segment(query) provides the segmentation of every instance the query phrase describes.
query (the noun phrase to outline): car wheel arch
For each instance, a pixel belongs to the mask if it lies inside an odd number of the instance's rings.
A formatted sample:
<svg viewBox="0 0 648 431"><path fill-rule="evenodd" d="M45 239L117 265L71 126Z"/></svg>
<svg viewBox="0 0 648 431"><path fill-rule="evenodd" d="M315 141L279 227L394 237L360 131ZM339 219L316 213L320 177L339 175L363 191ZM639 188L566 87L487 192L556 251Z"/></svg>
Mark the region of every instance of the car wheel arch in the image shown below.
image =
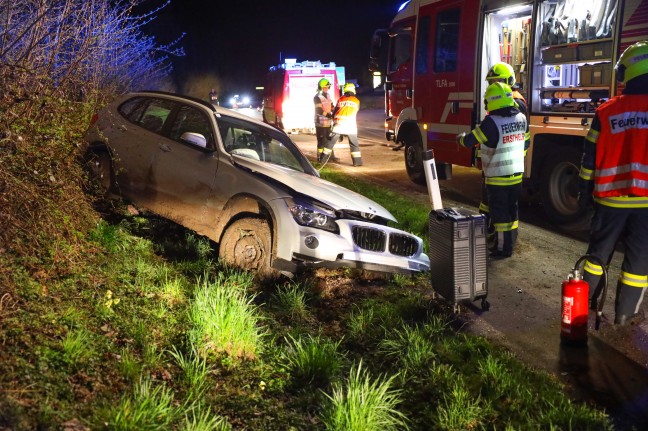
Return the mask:
<svg viewBox="0 0 648 431"><path fill-rule="evenodd" d="M104 183L99 186L105 190L100 190L100 194L109 194L116 185L115 170L113 163L113 153L109 147L103 142L94 142L89 144L85 152L83 160L89 170L89 174L102 183ZM102 160L109 165L106 170L106 166L89 166L92 164L102 164ZM103 178L103 174L107 174L107 178Z"/></svg>
<svg viewBox="0 0 648 431"><path fill-rule="evenodd" d="M275 219L274 213L266 202L256 196L247 194L242 194L231 197L222 210L222 214L213 232L214 240L219 243L228 227L238 220L245 218L257 218L267 220L271 231L273 254L276 249L276 243L274 240L274 232L276 232L277 226Z"/></svg>

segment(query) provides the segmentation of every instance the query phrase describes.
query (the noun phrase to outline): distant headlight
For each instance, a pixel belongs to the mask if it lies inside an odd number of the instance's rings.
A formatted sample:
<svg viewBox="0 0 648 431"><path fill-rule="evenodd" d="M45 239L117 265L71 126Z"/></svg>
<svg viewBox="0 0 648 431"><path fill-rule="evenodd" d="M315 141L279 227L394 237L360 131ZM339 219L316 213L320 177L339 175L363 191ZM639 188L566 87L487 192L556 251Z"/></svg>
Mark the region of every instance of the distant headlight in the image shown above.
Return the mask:
<svg viewBox="0 0 648 431"><path fill-rule="evenodd" d="M250 103L250 98L248 97L243 97L242 101L244 105L249 105Z"/></svg>
<svg viewBox="0 0 648 431"><path fill-rule="evenodd" d="M335 233L339 233L339 229L335 221L335 213L324 208L315 206L304 202L296 201L292 199L286 199L286 203L295 221L300 225L321 229Z"/></svg>

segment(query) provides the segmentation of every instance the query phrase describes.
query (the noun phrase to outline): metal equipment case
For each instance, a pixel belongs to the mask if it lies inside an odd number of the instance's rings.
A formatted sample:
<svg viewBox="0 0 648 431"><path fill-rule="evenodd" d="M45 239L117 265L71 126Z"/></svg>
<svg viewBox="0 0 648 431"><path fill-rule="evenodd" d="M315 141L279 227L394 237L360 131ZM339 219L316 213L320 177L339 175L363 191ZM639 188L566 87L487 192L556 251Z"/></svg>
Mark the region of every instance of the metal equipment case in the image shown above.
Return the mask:
<svg viewBox="0 0 648 431"><path fill-rule="evenodd" d="M489 304L486 299L488 294L486 221L483 215L464 208L442 208L440 192L432 151L430 150L424 154L427 182L433 209L429 216L429 254L431 265L431 281L434 291L453 304L455 313L459 308L459 302L465 300L474 301L480 299L482 310L489 310Z"/></svg>

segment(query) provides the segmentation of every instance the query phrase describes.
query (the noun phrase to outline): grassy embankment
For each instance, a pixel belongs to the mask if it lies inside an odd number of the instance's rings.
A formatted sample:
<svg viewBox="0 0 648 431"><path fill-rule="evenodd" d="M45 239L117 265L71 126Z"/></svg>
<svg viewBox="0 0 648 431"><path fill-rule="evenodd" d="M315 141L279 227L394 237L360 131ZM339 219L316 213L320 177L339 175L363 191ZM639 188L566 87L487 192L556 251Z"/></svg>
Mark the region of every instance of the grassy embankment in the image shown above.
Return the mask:
<svg viewBox="0 0 648 431"><path fill-rule="evenodd" d="M132 215L121 202L102 202L91 197L81 161L80 135L90 115L85 105L61 103L55 116L46 112L39 123L21 124L18 119L0 142L0 389L0 426L15 430L60 429L62 423L95 429L141 430L170 429L331 430L610 429L606 414L570 400L555 378L524 366L506 351L481 338L463 334L441 304L430 299L427 278L385 277L350 270L309 272L291 281L257 285L250 275L228 269L214 261L214 244L173 224L148 215ZM428 211L390 192L355 182L329 170L326 176L351 188L359 188L392 211L406 229L424 237Z"/></svg>

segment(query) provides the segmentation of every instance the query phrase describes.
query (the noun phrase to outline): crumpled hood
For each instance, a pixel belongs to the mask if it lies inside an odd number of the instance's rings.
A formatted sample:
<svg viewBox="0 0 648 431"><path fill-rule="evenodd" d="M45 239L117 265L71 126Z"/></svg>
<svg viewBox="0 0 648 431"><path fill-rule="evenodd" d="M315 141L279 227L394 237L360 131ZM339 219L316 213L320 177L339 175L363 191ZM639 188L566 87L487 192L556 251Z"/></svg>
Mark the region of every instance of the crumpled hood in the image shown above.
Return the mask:
<svg viewBox="0 0 648 431"><path fill-rule="evenodd" d="M269 177L301 193L312 197L336 210L349 210L373 214L395 222L398 222L389 211L377 203L368 198L350 190L318 177L279 166L232 154L232 156L236 163L258 173Z"/></svg>

